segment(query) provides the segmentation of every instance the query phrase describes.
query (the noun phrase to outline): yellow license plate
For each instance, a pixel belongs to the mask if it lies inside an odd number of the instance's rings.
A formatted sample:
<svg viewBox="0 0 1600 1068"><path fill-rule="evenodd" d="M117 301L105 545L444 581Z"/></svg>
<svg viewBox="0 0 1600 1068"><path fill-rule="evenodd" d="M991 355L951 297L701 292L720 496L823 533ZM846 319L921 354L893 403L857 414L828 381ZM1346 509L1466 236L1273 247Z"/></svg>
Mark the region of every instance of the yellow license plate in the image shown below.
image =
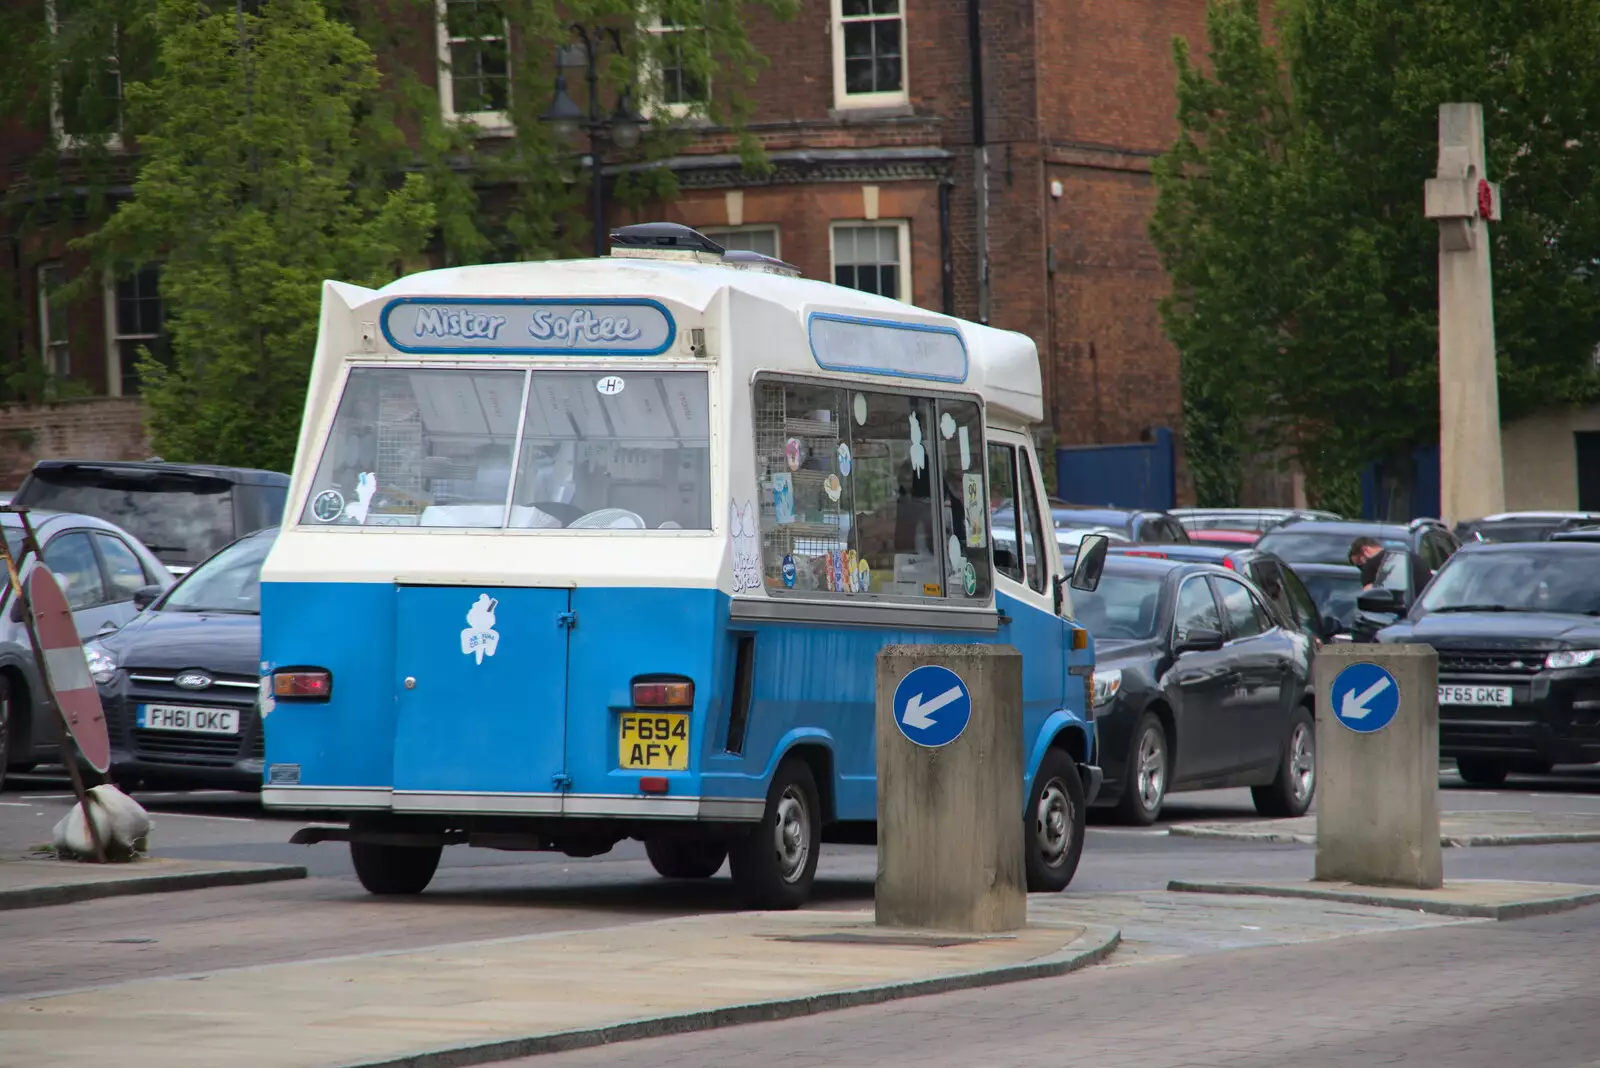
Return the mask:
<svg viewBox="0 0 1600 1068"><path fill-rule="evenodd" d="M619 728L619 766L626 770L656 770L667 771L686 770L688 765L689 715L682 713L636 713L621 713Z"/></svg>

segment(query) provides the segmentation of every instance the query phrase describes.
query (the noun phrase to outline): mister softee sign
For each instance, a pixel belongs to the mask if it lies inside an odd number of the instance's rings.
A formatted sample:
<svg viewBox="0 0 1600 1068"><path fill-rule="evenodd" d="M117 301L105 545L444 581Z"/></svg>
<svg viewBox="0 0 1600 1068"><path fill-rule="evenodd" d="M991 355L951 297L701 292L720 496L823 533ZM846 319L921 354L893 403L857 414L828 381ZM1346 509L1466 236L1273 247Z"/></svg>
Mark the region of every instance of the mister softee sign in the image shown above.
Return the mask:
<svg viewBox="0 0 1600 1068"><path fill-rule="evenodd" d="M644 298L573 301L540 299L404 298L390 302L382 312L382 329L388 342L400 352L456 352L466 354L550 355L600 354L653 355L668 351L676 336L675 323L665 306Z"/></svg>

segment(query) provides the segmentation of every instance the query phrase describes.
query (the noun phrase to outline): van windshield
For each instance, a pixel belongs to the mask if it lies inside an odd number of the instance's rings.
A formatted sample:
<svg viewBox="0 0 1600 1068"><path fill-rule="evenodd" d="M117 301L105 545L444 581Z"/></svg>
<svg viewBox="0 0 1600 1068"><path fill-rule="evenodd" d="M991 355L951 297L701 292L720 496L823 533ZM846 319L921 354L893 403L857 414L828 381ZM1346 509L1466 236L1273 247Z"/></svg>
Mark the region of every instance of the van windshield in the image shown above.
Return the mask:
<svg viewBox="0 0 1600 1068"><path fill-rule="evenodd" d="M705 372L645 371L625 366L613 371L432 370L360 367L352 369L300 523L304 524L465 528L710 529L708 384Z"/></svg>

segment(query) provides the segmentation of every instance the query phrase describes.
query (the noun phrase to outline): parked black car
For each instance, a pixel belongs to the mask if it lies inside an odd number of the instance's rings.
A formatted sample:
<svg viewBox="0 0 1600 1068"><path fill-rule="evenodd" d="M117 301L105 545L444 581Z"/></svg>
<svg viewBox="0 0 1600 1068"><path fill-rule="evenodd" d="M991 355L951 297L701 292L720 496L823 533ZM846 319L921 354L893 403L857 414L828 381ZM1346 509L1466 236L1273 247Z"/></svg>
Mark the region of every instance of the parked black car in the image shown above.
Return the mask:
<svg viewBox="0 0 1600 1068"><path fill-rule="evenodd" d="M1109 555L1097 591L1073 593L1074 615L1094 635L1097 661L1093 680L1097 746L1105 776L1101 796L1127 822L1147 824L1157 819L1168 792L1250 785L1258 812L1271 816L1297 816L1307 811L1315 790L1315 749L1310 680L1313 643L1291 626L1245 578L1223 568L1168 559Z"/></svg>
<svg viewBox="0 0 1600 1068"><path fill-rule="evenodd" d="M1268 532L1254 547L1276 554L1293 565L1303 563L1349 564L1349 546L1359 535L1376 538L1385 549L1406 549L1418 555L1430 571L1438 569L1459 546L1459 542L1440 521L1432 519L1416 519L1407 524L1398 524L1346 521L1291 521Z"/></svg>
<svg viewBox="0 0 1600 1068"><path fill-rule="evenodd" d="M249 790L260 789L263 741L257 710L260 646L260 570L278 532L264 529L233 543L193 570L128 625L86 646L92 676L98 684L111 742L113 778L125 784L159 782Z"/></svg>
<svg viewBox="0 0 1600 1068"><path fill-rule="evenodd" d="M1065 538L1077 544L1071 537L1074 532L1108 532L1125 541L1152 544L1187 544L1187 533L1177 519L1165 512L1153 510L1085 507L1051 500L1051 512L1059 543Z"/></svg>
<svg viewBox="0 0 1600 1068"><path fill-rule="evenodd" d="M1498 514L1458 523L1454 530L1455 537L1463 544L1470 541L1501 542L1524 542L1545 540L1558 532L1600 524L1600 513L1547 511L1529 511Z"/></svg>
<svg viewBox="0 0 1600 1068"><path fill-rule="evenodd" d="M91 461L51 460L38 462L13 497L13 505L78 512L107 519L134 534L175 573L179 575L244 534L281 524L290 476L274 471L150 461Z"/></svg>
<svg viewBox="0 0 1600 1068"><path fill-rule="evenodd" d="M1347 564L1296 563L1292 569L1316 604L1319 617L1323 619L1331 632L1327 640L1339 642L1350 641L1358 612L1356 602L1362 588L1360 569Z"/></svg>
<svg viewBox="0 0 1600 1068"><path fill-rule="evenodd" d="M28 515L48 566L57 576L82 639L124 624L137 614L136 594L158 592L174 583L172 575L153 554L134 537L113 524L88 515L34 511ZM0 581L0 781L8 768L25 771L37 763L60 760L58 735L51 706L43 700L42 678L24 622L22 605L13 598L9 582ZM22 559L21 572L24 582L36 564L33 555L22 556L23 533L20 516L0 513L0 526L14 559Z"/></svg>
<svg viewBox="0 0 1600 1068"><path fill-rule="evenodd" d="M1600 763L1600 544L1536 542L1467 545L1444 566L1402 621L1381 631L1376 638L1383 643L1426 643L1438 651L1440 756L1454 758L1465 782L1487 787L1501 783L1510 770L1545 772L1558 763ZM1375 602L1374 590L1362 597Z"/></svg>
<svg viewBox="0 0 1600 1068"><path fill-rule="evenodd" d="M1275 555L1252 548L1229 548L1193 544L1177 546L1152 546L1112 545L1108 552L1121 555L1180 560L1216 565L1243 575L1251 581L1279 611L1280 617L1289 621L1318 647L1340 632L1338 621L1321 613L1317 603L1294 569Z"/></svg>

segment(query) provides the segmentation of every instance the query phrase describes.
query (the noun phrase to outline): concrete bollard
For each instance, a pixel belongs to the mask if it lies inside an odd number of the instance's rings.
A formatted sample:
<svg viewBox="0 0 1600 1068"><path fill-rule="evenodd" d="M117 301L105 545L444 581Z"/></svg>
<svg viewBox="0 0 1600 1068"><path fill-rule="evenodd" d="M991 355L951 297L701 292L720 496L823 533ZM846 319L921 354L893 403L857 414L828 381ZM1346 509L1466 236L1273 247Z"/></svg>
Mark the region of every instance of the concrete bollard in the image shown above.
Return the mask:
<svg viewBox="0 0 1600 1068"><path fill-rule="evenodd" d="M1026 921L1026 886L1023 819L1022 656L1014 647L993 645L889 646L878 654L876 684L878 867L875 900L878 925L972 932L1019 930Z"/></svg>
<svg viewBox="0 0 1600 1068"><path fill-rule="evenodd" d="M1439 761L1436 652L1427 645L1358 644L1325 646L1316 660L1318 790L1315 880L1435 889L1443 885L1438 794Z"/></svg>

